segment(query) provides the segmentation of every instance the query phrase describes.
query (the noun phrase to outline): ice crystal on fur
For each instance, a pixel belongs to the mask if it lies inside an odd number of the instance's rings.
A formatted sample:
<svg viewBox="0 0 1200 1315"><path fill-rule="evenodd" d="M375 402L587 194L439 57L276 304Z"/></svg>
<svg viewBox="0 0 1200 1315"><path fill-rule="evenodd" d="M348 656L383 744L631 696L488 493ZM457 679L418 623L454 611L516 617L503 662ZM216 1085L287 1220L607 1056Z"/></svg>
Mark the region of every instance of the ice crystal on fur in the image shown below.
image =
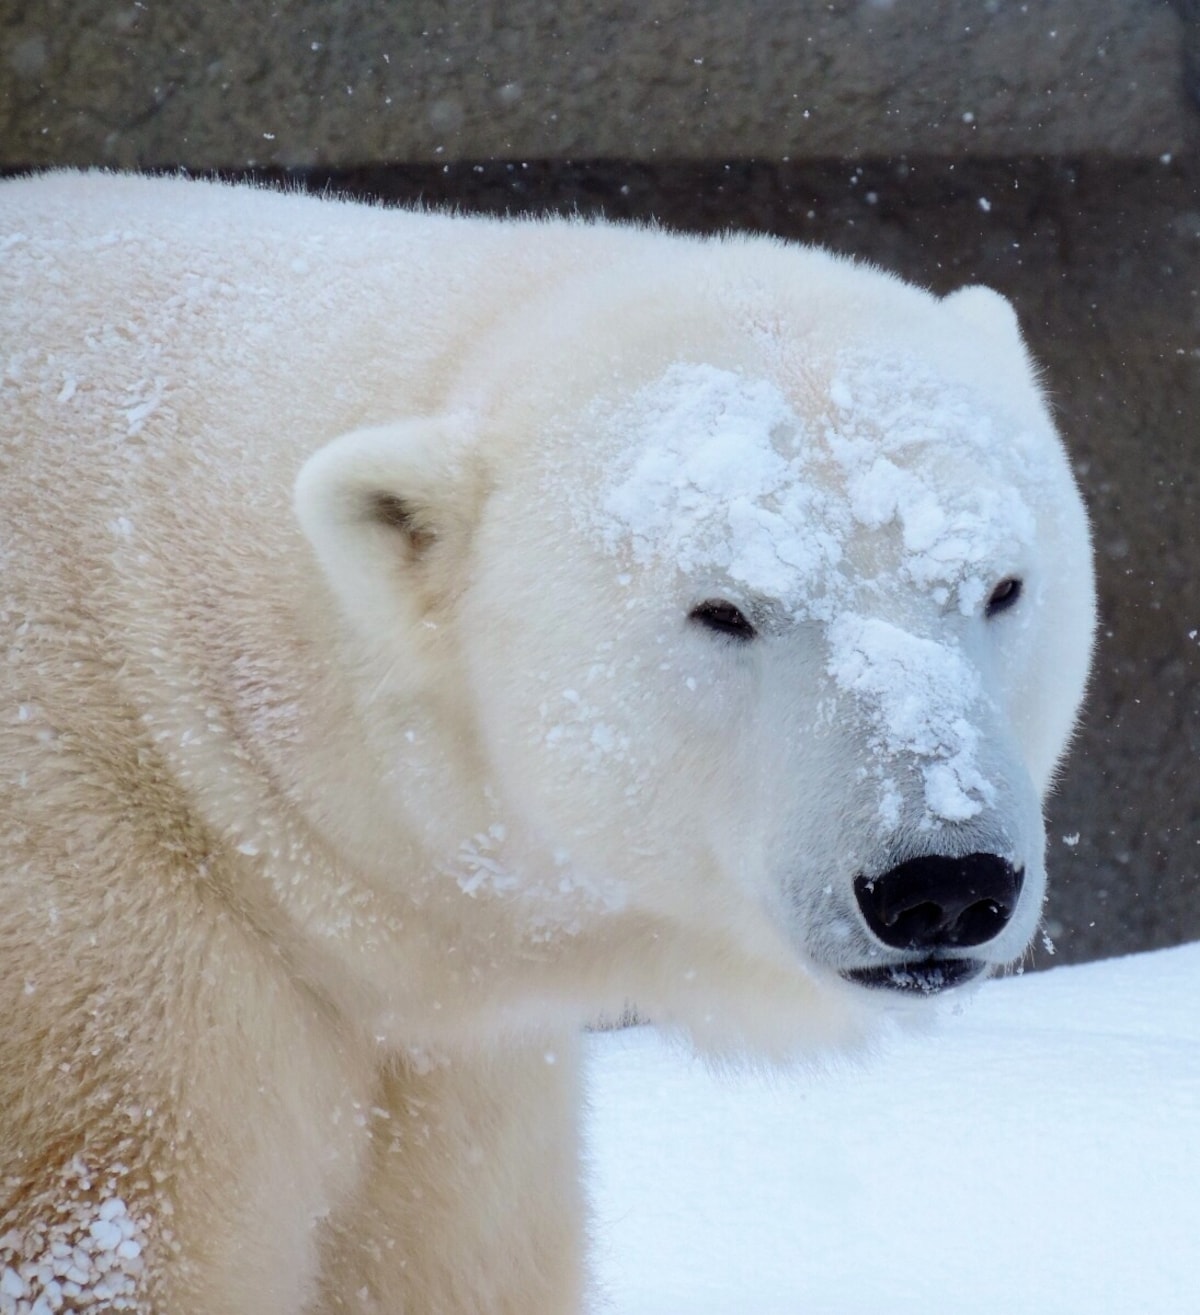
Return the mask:
<svg viewBox="0 0 1200 1315"><path fill-rule="evenodd" d="M921 762L928 815L951 821L967 821L996 799L994 788L979 771L975 757L980 736L970 714L981 695L979 675L955 645L918 637L886 621L845 612L829 626L831 658L827 669L839 688L863 700L874 713L876 751L890 761L908 754Z"/></svg>
<svg viewBox="0 0 1200 1315"><path fill-rule="evenodd" d="M0 1315L41 1315L97 1309L120 1311L139 1311L137 1283L143 1269L144 1224L131 1215L113 1180L99 1182L81 1161L73 1161L64 1177L62 1197L56 1209L23 1230L11 1229L0 1237Z"/></svg>

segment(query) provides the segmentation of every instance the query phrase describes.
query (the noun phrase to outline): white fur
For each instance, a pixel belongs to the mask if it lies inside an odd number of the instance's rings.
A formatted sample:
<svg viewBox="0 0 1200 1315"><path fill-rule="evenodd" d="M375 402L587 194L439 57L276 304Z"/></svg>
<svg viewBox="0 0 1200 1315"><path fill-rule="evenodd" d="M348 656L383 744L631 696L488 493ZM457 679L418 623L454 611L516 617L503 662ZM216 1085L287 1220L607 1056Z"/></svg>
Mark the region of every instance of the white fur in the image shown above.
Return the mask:
<svg viewBox="0 0 1200 1315"><path fill-rule="evenodd" d="M114 1199L136 1237L132 1308L144 1311L568 1311L581 1299L574 1037L586 1023L634 1009L718 1052L779 1057L860 1038L881 1001L839 975L881 953L855 910L852 881L917 850L992 847L1026 868L1024 901L1009 928L980 954L995 964L1019 957L1035 925L1044 885L1040 804L1069 735L1086 677L1094 608L1085 513L1007 304L980 288L940 301L871 269L764 239L702 240L578 223L493 222L404 213L204 183L62 174L0 189L1 611L9 643L0 731L0 1263L0 1311L25 1311L55 1278L41 1262L54 1237L82 1238ZM688 619L709 598L731 600L758 618L759 639L739 645ZM1020 608L988 622L982 604L999 578L1025 580Z"/></svg>

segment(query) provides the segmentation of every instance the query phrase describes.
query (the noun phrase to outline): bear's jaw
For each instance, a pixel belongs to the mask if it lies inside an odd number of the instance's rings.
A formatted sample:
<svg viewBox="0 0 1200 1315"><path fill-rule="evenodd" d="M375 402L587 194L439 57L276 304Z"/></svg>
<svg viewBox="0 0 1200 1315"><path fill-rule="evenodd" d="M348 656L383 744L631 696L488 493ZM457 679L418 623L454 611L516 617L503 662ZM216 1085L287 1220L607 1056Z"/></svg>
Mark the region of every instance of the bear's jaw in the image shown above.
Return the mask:
<svg viewBox="0 0 1200 1315"><path fill-rule="evenodd" d="M845 980L871 990L883 990L924 995L935 995L978 979L993 966L984 961L970 958L943 958L936 955L920 960L842 970L840 974Z"/></svg>

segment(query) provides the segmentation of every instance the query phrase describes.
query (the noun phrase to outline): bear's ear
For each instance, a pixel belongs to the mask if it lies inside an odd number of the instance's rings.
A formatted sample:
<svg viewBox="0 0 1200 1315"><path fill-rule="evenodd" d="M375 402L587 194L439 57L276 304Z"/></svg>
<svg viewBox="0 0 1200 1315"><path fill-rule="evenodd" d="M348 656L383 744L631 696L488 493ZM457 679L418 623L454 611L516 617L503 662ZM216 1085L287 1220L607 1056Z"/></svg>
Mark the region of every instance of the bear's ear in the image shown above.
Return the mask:
<svg viewBox="0 0 1200 1315"><path fill-rule="evenodd" d="M475 458L472 424L464 417L439 415L354 431L333 440L307 460L296 479L294 510L329 582L349 617L372 634L410 630L455 596L464 582L463 562L483 497L483 480Z"/></svg>
<svg viewBox="0 0 1200 1315"><path fill-rule="evenodd" d="M971 285L953 292L942 299L942 305L962 323L974 329L991 341L1010 351L1015 345L1024 356L1025 349L1017 315L1011 303L1001 294L983 285Z"/></svg>

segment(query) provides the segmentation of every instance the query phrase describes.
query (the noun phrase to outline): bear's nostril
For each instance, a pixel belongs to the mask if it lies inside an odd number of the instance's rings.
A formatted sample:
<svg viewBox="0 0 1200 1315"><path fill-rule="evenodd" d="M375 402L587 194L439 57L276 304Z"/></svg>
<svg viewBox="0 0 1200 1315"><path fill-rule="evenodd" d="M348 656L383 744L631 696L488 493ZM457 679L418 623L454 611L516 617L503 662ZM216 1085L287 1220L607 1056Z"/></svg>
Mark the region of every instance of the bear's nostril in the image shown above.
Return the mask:
<svg viewBox="0 0 1200 1315"><path fill-rule="evenodd" d="M992 939L1002 931L1011 917L1012 910L1004 907L993 899L982 899L968 906L959 916L955 923L956 944L969 945L978 945Z"/></svg>
<svg viewBox="0 0 1200 1315"><path fill-rule="evenodd" d="M994 854L979 853L956 857L929 855L910 860L876 877L857 877L854 891L870 932L888 947L926 953L938 949L976 947L999 936L1015 912L1023 881L1023 871Z"/></svg>
<svg viewBox="0 0 1200 1315"><path fill-rule="evenodd" d="M936 932L944 918L944 911L940 905L930 902L923 902L912 907L899 909L884 920L890 936L906 945L926 944Z"/></svg>

